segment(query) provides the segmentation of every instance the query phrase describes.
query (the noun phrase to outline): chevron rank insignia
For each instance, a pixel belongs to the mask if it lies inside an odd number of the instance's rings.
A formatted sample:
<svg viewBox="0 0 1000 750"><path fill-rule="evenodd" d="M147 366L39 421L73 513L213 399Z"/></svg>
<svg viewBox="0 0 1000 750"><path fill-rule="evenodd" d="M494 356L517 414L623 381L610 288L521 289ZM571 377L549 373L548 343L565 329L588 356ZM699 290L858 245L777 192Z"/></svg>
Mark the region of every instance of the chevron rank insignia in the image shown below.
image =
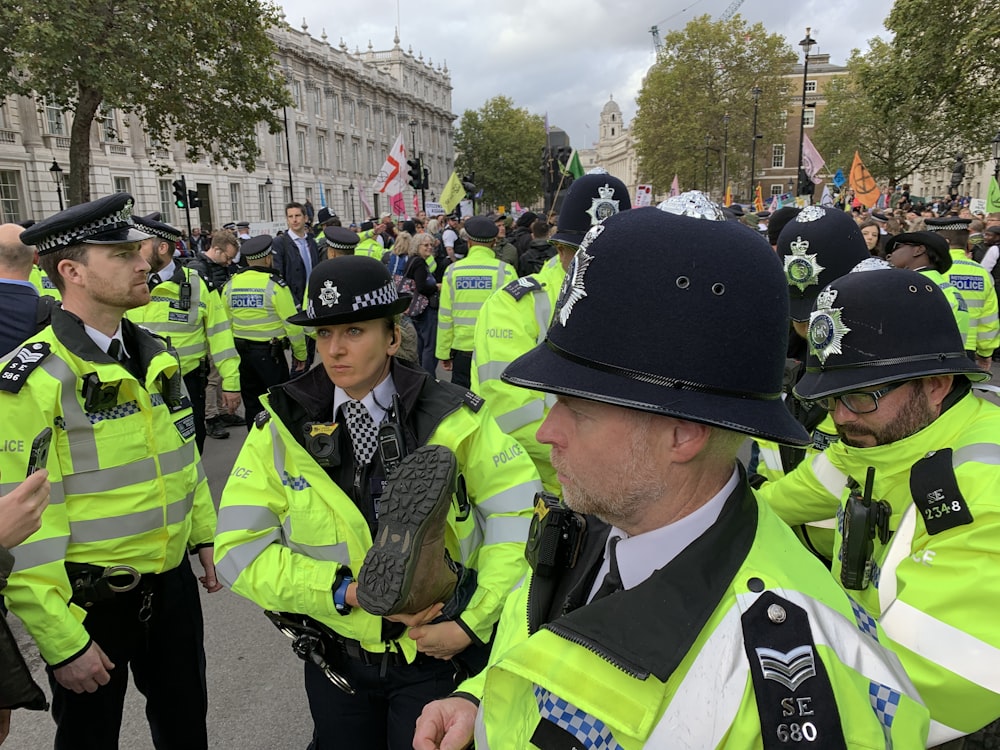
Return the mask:
<svg viewBox="0 0 1000 750"><path fill-rule="evenodd" d="M515 300L519 300L527 294L542 289L542 285L533 277L521 277L503 287L504 291L511 295Z"/></svg>
<svg viewBox="0 0 1000 750"><path fill-rule="evenodd" d="M15 353L0 373L0 390L15 393L19 391L31 373L51 352L50 344L46 342L34 342L23 346Z"/></svg>

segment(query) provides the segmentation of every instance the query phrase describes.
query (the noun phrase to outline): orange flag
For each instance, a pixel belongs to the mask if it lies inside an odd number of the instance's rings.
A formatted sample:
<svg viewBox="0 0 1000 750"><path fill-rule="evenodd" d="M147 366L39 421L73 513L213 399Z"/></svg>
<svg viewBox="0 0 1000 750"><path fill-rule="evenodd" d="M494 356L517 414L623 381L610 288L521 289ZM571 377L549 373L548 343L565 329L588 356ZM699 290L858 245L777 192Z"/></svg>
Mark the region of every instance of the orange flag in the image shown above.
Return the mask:
<svg viewBox="0 0 1000 750"><path fill-rule="evenodd" d="M755 188L754 199L753 205L756 212L759 213L765 210L763 198L762 193L761 185L758 183Z"/></svg>
<svg viewBox="0 0 1000 750"><path fill-rule="evenodd" d="M854 191L859 202L867 208L874 206L879 199L881 192L869 170L865 167L857 150L854 157L849 176L849 185Z"/></svg>
<svg viewBox="0 0 1000 750"><path fill-rule="evenodd" d="M732 199L731 186L727 183L724 196L724 206L727 207L732 205Z"/></svg>

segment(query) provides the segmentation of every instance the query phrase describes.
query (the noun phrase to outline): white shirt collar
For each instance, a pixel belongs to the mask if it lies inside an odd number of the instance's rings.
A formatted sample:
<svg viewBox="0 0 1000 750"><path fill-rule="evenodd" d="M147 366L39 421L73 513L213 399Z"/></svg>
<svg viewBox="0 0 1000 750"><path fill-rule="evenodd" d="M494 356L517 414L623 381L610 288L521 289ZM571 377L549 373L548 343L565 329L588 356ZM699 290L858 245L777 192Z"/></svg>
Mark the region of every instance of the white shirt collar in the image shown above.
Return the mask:
<svg viewBox="0 0 1000 750"><path fill-rule="evenodd" d="M387 410L391 405L393 395L397 392L391 374L390 374L360 401L368 410L375 424L380 425L385 417ZM333 410L333 418L335 419L341 406L348 401L354 400L341 387L335 387Z"/></svg>
<svg viewBox="0 0 1000 750"><path fill-rule="evenodd" d="M175 264L172 259L166 266L159 271L154 273L160 277L161 281L166 281L170 279L174 275L175 271Z"/></svg>
<svg viewBox="0 0 1000 750"><path fill-rule="evenodd" d="M84 324L84 330L97 346L102 351L106 353L112 340L115 339L121 343L123 355L128 357L128 352L123 340L120 324L112 336L109 337L91 326Z"/></svg>
<svg viewBox="0 0 1000 750"><path fill-rule="evenodd" d="M638 535L630 537L621 529L612 527L605 546L604 561L595 580L590 596L592 597L601 584L610 567L608 548L613 537L621 537L615 551L624 590L632 588L649 578L653 573L667 565L688 546L702 535L716 522L727 499L737 487L739 480L739 469L734 465L733 473L723 488L706 503L688 515L666 526Z"/></svg>

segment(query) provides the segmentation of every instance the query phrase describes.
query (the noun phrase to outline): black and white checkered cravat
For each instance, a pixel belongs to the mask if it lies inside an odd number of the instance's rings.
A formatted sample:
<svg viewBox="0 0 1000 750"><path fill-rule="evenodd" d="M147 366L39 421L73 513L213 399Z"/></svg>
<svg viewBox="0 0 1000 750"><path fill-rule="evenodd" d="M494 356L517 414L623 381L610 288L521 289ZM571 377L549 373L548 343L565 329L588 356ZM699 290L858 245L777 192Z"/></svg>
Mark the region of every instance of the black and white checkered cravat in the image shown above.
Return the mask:
<svg viewBox="0 0 1000 750"><path fill-rule="evenodd" d="M346 419L348 429L354 449L355 457L358 463L362 465L369 463L376 449L378 429L373 420L367 408L359 401L350 400L343 404L342 409Z"/></svg>

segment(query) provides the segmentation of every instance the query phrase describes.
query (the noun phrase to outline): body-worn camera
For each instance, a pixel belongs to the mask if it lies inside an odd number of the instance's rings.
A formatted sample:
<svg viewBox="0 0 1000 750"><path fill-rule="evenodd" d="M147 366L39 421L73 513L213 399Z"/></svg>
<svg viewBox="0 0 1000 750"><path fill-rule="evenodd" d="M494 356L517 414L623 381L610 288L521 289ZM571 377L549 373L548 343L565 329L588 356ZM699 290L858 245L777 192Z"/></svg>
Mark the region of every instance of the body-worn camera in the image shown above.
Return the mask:
<svg viewBox="0 0 1000 750"><path fill-rule="evenodd" d="M535 495L534 510L525 551L525 555L535 575L548 578L558 571L572 568L576 562L586 529L586 520L582 515L571 510L557 497L550 493L540 492Z"/></svg>
<svg viewBox="0 0 1000 750"><path fill-rule="evenodd" d="M845 505L843 525L841 583L848 590L865 590L870 584L875 537L883 544L889 540L889 523L892 511L889 504L882 500L872 500L875 468L869 466L863 494L857 481L851 480L849 497Z"/></svg>

